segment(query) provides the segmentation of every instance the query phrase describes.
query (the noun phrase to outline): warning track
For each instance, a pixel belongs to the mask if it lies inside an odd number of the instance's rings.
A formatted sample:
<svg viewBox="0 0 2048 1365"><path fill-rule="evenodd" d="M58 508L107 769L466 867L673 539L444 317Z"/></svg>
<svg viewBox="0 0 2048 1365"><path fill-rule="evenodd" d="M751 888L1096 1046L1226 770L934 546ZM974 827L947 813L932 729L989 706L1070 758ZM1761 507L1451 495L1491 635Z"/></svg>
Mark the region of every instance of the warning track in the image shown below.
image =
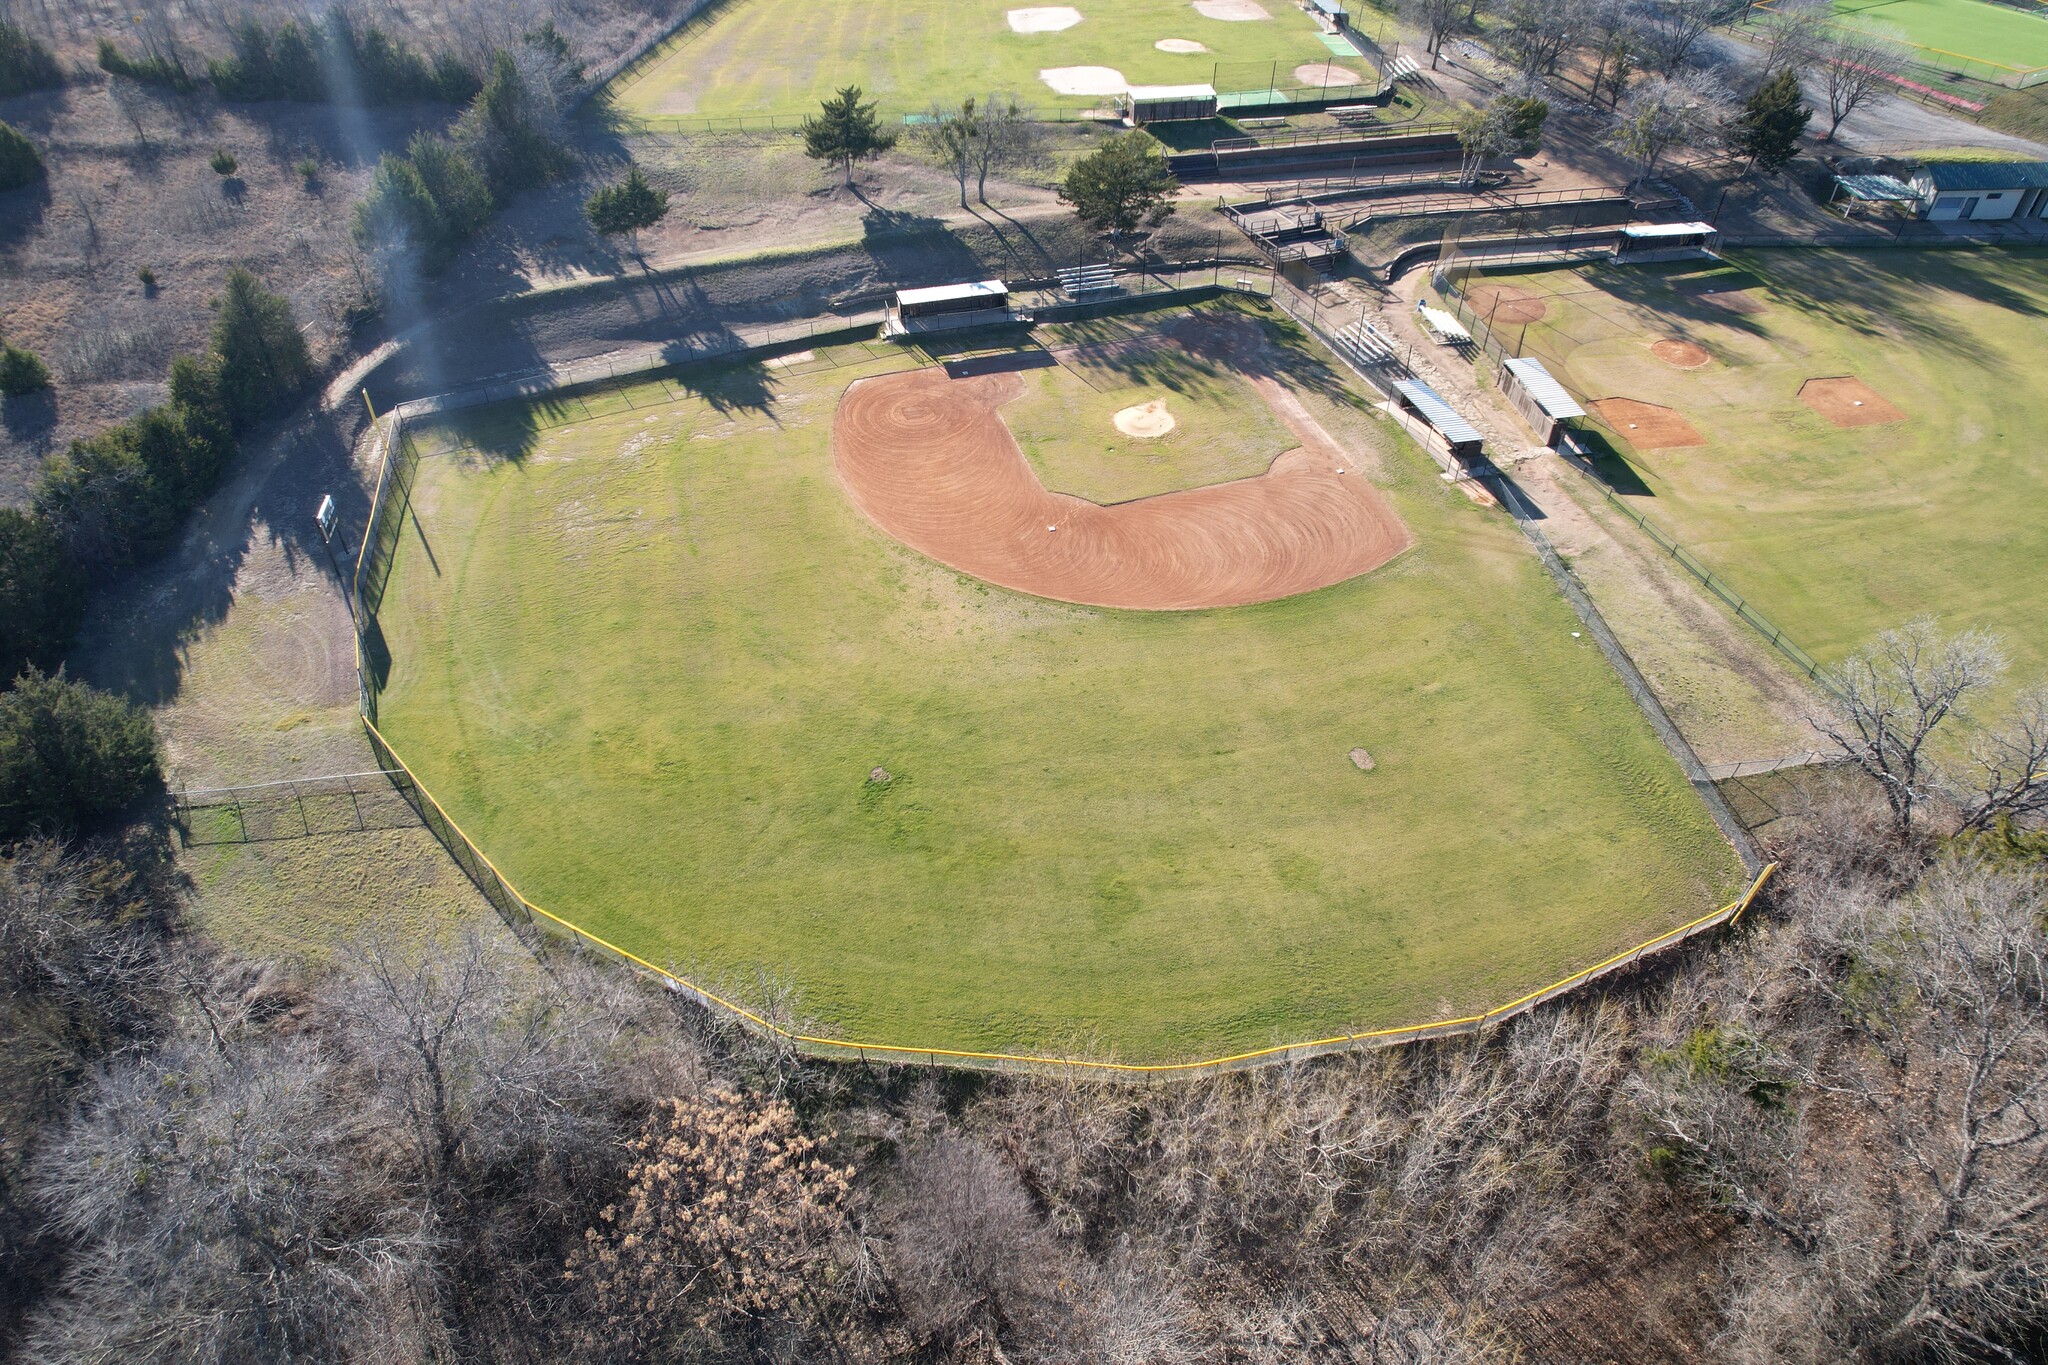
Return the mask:
<svg viewBox="0 0 2048 1365"><path fill-rule="evenodd" d="M1304 445L1282 455L1259 477L1106 506L1044 488L997 410L1023 390L1015 373L950 378L942 367L860 380L847 389L834 420L833 449L838 476L854 504L887 534L950 567L1003 587L1062 601L1119 608L1166 610L1234 606L1278 599L1338 583L1383 565L1407 548L1413 539L1388 501L1297 403L1264 394Z"/></svg>

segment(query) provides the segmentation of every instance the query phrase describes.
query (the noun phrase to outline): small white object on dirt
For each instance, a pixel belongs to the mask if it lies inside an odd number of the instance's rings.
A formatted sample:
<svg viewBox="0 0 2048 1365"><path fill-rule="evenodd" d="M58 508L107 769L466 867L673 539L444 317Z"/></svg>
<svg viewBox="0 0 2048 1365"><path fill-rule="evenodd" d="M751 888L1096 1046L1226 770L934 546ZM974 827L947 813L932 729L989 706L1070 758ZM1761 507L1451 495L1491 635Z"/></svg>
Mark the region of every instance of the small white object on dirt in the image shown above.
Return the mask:
<svg viewBox="0 0 2048 1365"><path fill-rule="evenodd" d="M1084 15L1071 6L1044 6L1008 10L1006 17L1010 28L1015 33L1033 33L1062 31L1081 23Z"/></svg>
<svg viewBox="0 0 2048 1365"><path fill-rule="evenodd" d="M1113 68L1097 66L1079 66L1045 69L1039 71L1039 78L1056 93L1064 95L1111 96L1124 94L1128 89L1128 83L1121 72Z"/></svg>
<svg viewBox="0 0 2048 1365"><path fill-rule="evenodd" d="M1193 0L1193 6L1199 14L1208 18L1227 21L1249 21L1270 19L1270 14L1255 0Z"/></svg>
<svg viewBox="0 0 2048 1365"><path fill-rule="evenodd" d="M1860 407L1865 405L1863 400L1852 400L1854 406Z"/></svg>
<svg viewBox="0 0 2048 1365"><path fill-rule="evenodd" d="M1178 54L1192 54L1203 53L1209 50L1199 41L1169 38L1160 40L1153 45L1159 51Z"/></svg>
<svg viewBox="0 0 2048 1365"><path fill-rule="evenodd" d="M1048 525L1047 529L1049 533L1052 532L1056 532L1058 526L1054 525Z"/></svg>
<svg viewBox="0 0 2048 1365"><path fill-rule="evenodd" d="M1118 431L1128 436L1145 439L1153 439L1165 436L1177 426L1176 420L1167 410L1165 400L1159 399L1122 409L1114 414L1112 420Z"/></svg>

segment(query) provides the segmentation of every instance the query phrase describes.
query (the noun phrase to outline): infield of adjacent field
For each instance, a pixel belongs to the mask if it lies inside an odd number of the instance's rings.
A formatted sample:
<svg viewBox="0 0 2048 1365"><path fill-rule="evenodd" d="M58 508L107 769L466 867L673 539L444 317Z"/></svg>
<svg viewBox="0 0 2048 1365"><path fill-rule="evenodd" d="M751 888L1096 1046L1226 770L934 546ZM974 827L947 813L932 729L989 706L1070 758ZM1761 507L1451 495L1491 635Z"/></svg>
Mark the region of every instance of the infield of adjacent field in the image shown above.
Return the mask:
<svg viewBox="0 0 2048 1365"><path fill-rule="evenodd" d="M2048 463L2035 455L2048 415L2048 390L2039 382L2043 328L2048 322L2048 252L1766 251L1732 254L1728 265L1609 266L1487 277L1549 298L1545 317L1528 327L1525 344L1583 397L1647 397L1677 409L1708 441L1690 450L1623 450L1634 469L1617 478L1631 500L1824 663L1835 661L1879 631L1928 614L1952 629L1981 625L2003 633L2019 678L2048 674L2048 638L2040 607L2048 582ZM1883 425L1840 428L1799 399L1806 380L1847 376L1860 379L1905 415ZM1680 335L1704 346L1718 363L1677 371L1649 353L1651 340Z"/></svg>
<svg viewBox="0 0 2048 1365"><path fill-rule="evenodd" d="M1461 498L1346 391L1304 381L1299 397L1385 487L1420 543L1390 565L1332 588L1254 607L1200 612L1123 612L1056 604L994 588L925 560L876 530L836 485L828 439L838 398L854 379L916 362L874 346L785 367L737 366L593 399L485 412L416 433L427 446L380 620L393 661L379 726L460 823L534 902L659 963L751 987L757 970L795 985L803 1010L834 1035L917 1046L1103 1051L1128 1060L1175 1060L1360 1028L1406 1024L1504 1001L1708 910L1741 880L1737 861L1507 519ZM1310 376L1330 374L1293 331L1276 324Z"/></svg>
<svg viewBox="0 0 2048 1365"><path fill-rule="evenodd" d="M1221 65L1228 89L1263 88L1301 64L1332 59L1310 18L1293 3L1273 4L1268 21L1228 22L1202 17L1184 0L1097 0L1079 6L1084 22L1060 32L1014 33L1005 19L1017 0L811 0L799 5L767 0L738 0L722 6L708 23L688 26L612 91L619 109L634 116L731 116L806 113L840 87L855 84L892 115L1005 91L1039 107L1100 105L1103 98L1057 96L1038 76L1042 69L1098 65L1116 69L1132 84L1207 83ZM1200 41L1209 51L1197 54L1162 52L1154 44L1170 37Z"/></svg>

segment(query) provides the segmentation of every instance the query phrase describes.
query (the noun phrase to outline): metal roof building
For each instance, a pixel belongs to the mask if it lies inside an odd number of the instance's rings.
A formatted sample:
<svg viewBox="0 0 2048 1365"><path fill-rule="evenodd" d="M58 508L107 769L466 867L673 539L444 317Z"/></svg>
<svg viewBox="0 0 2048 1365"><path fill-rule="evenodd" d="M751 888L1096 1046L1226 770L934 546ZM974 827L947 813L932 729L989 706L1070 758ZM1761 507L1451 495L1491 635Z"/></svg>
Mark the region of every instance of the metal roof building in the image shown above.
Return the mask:
<svg viewBox="0 0 2048 1365"><path fill-rule="evenodd" d="M1501 391L1546 446L1554 446L1565 421L1585 415L1585 411L1539 360L1532 357L1506 359L1502 364Z"/></svg>
<svg viewBox="0 0 2048 1365"><path fill-rule="evenodd" d="M1428 385L1418 380L1394 380L1401 407L1418 417L1444 441L1451 455L1461 460L1477 459L1481 454L1482 434Z"/></svg>
<svg viewBox="0 0 2048 1365"><path fill-rule="evenodd" d="M1981 161L1977 162L1943 162L1925 166L1914 172L1911 182L1927 219L1935 221L1993 221L2048 217L2048 161L2014 162Z"/></svg>
<svg viewBox="0 0 2048 1365"><path fill-rule="evenodd" d="M1151 123L1214 118L1217 114L1219 105L1217 90L1207 83L1165 86L1131 86L1121 102L1133 127Z"/></svg>
<svg viewBox="0 0 2048 1365"><path fill-rule="evenodd" d="M907 316L988 307L1006 306L1009 292L1006 284L998 279L979 282L898 290L896 296L896 306Z"/></svg>

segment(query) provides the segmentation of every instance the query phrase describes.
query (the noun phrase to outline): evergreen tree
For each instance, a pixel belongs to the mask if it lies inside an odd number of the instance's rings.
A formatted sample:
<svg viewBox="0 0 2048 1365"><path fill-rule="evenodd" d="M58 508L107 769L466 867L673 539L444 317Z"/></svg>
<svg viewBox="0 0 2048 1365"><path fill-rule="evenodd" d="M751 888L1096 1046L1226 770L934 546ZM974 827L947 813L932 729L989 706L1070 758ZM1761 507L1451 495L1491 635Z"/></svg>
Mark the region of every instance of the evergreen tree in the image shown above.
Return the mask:
<svg viewBox="0 0 2048 1365"><path fill-rule="evenodd" d="M228 417L237 429L245 429L306 387L313 375L309 352L285 299L267 291L250 271L238 267L229 273L213 328L212 349L217 358L221 397Z"/></svg>
<svg viewBox="0 0 2048 1365"><path fill-rule="evenodd" d="M16 189L33 183L44 176L45 168L39 151L27 137L9 124L0 121L0 191Z"/></svg>
<svg viewBox="0 0 2048 1365"><path fill-rule="evenodd" d="M12 96L37 90L55 88L63 84L63 73L49 48L15 24L0 19L0 96Z"/></svg>
<svg viewBox="0 0 2048 1365"><path fill-rule="evenodd" d="M161 781L159 750L149 713L119 697L67 679L30 669L0 699L0 838L10 838L38 828L66 830L123 810Z"/></svg>
<svg viewBox="0 0 2048 1365"><path fill-rule="evenodd" d="M77 629L84 602L84 576L53 528L42 518L16 508L0 508L0 687L4 687L30 666L54 670L69 649Z"/></svg>
<svg viewBox="0 0 2048 1365"><path fill-rule="evenodd" d="M652 188L636 165L625 181L599 190L586 201L586 213L594 229L602 235L630 234L637 252L637 232L661 221L669 211L669 193Z"/></svg>
<svg viewBox="0 0 2048 1365"><path fill-rule="evenodd" d="M1782 169L1796 154L1798 142L1814 111L1802 103L1800 80L1793 70L1784 68L1768 79L1750 96L1731 128L1731 146L1749 159L1753 168L1772 174Z"/></svg>
<svg viewBox="0 0 2048 1365"><path fill-rule="evenodd" d="M10 345L0 346L0 394L15 396L23 395L49 386L51 381L47 368L37 355L30 351Z"/></svg>
<svg viewBox="0 0 2048 1365"><path fill-rule="evenodd" d="M1141 131L1136 130L1109 137L1097 151L1073 163L1058 193L1061 201L1073 207L1083 223L1110 236L1113 255L1122 236L1142 226L1155 226L1175 211L1171 198L1181 187L1169 170L1160 143Z"/></svg>
<svg viewBox="0 0 2048 1365"><path fill-rule="evenodd" d="M848 188L852 186L854 165L879 156L896 146L897 134L881 128L875 102L862 102L860 87L850 85L822 103L819 114L805 117L798 132L804 138L806 155L815 160L840 165Z"/></svg>

